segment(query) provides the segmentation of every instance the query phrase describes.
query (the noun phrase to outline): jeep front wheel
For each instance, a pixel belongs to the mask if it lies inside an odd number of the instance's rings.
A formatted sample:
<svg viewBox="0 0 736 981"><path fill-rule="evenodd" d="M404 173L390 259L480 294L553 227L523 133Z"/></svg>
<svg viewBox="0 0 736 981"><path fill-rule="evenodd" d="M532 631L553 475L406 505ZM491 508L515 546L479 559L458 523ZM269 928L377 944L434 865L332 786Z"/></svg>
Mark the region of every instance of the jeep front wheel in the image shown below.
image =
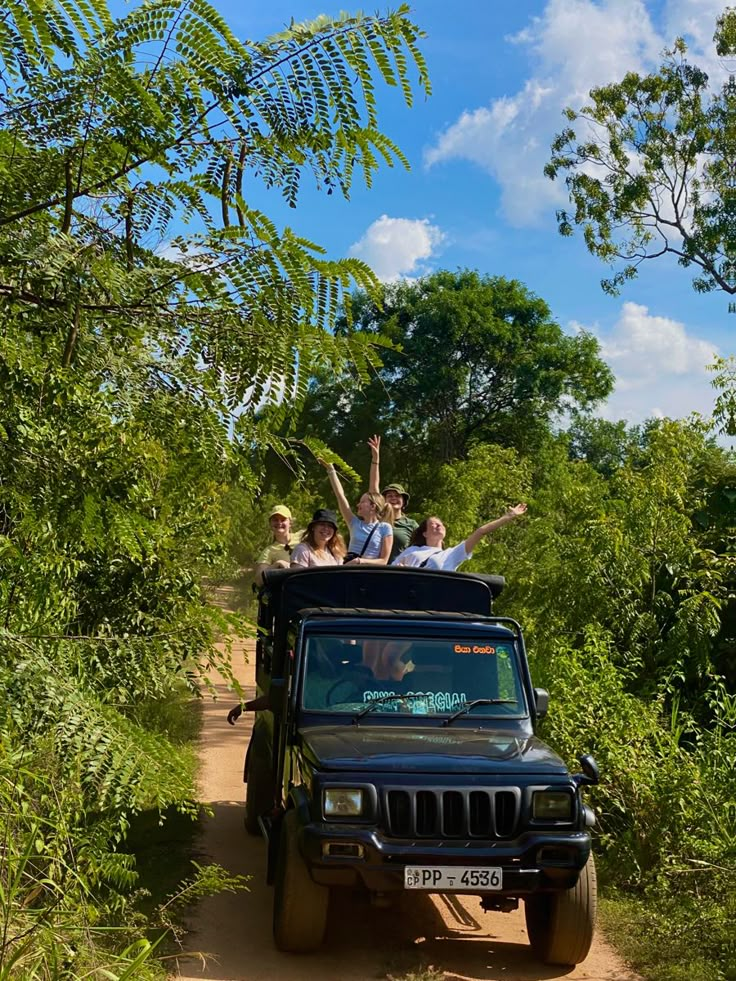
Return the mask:
<svg viewBox="0 0 736 981"><path fill-rule="evenodd" d="M297 838L297 814L293 810L286 813L282 823L276 874L273 913L273 933L275 944L279 950L297 953L313 951L321 945L325 933L329 895L329 889L313 882L306 864L300 853Z"/></svg>
<svg viewBox="0 0 736 981"><path fill-rule="evenodd" d="M544 963L555 965L573 965L582 962L588 954L593 939L597 905L597 884L594 860L591 854L574 888L554 893L542 893L527 897L525 901L525 911L527 930L532 950Z"/></svg>

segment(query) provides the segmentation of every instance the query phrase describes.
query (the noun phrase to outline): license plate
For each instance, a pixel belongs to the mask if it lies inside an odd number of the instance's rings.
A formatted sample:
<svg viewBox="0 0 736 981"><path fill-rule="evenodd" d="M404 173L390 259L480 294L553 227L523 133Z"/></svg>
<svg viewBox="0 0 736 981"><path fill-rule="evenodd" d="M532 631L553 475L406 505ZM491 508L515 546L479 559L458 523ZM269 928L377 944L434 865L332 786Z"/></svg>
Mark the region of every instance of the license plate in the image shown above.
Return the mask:
<svg viewBox="0 0 736 981"><path fill-rule="evenodd" d="M443 892L471 890L498 890L502 888L502 868L485 868L454 866L416 867L405 867L404 884L406 889L413 889Z"/></svg>

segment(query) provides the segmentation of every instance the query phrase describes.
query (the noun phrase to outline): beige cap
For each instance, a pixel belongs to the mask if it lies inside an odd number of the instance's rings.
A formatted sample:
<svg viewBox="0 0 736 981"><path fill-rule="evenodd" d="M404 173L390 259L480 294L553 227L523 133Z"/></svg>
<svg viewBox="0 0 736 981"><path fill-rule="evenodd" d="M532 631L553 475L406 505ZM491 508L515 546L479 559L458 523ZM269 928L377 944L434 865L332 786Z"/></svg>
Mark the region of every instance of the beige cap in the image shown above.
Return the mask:
<svg viewBox="0 0 736 981"><path fill-rule="evenodd" d="M279 515L284 517L290 519L292 518L292 514L289 508L285 505L279 504L274 507L271 511L269 515L269 519L275 515Z"/></svg>

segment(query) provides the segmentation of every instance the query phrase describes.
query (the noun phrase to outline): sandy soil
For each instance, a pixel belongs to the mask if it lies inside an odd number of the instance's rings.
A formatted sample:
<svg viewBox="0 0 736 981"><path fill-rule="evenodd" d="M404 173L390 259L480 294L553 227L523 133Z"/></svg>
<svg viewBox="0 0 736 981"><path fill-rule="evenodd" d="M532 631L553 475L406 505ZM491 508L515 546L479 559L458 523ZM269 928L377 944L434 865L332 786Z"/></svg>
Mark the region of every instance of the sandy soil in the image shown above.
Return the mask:
<svg viewBox="0 0 736 981"><path fill-rule="evenodd" d="M204 822L199 849L204 856L233 872L252 876L249 892L213 897L202 902L192 915L187 949L206 953L206 961L194 955L180 960L176 977L184 981L357 981L400 977L429 964L451 981L538 981L555 978L586 979L590 981L639 981L599 936L585 962L573 969L545 967L534 961L528 947L522 909L512 914L487 913L481 910L477 898L406 895L397 909L377 909L360 896L341 893L331 909L326 943L319 953L303 956L281 954L274 948L271 935L272 889L265 884L265 843L246 834L243 825L242 763L253 719L244 714L234 728L226 724L226 712L236 700L223 683L218 685L219 700L205 705L201 746L201 798L212 806L213 816ZM250 693L255 691L252 664L244 664L248 642L236 646L233 654L235 671Z"/></svg>

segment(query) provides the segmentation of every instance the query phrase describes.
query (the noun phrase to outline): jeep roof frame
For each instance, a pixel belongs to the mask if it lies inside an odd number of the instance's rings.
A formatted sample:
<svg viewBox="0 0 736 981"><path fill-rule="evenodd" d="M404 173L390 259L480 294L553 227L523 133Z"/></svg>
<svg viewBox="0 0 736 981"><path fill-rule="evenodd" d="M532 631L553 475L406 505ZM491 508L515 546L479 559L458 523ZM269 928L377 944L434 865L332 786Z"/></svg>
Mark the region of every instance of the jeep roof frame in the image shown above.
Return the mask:
<svg viewBox="0 0 736 981"><path fill-rule="evenodd" d="M399 615L409 612L465 613L480 616L491 616L493 601L504 588L505 580L502 576L400 567L331 566L300 569L265 570L259 594L258 625L261 636L272 636L275 665L281 666L286 647L289 625L302 608L368 609L382 612L382 616ZM262 651L263 643L259 642L257 649L257 663L263 664Z"/></svg>

